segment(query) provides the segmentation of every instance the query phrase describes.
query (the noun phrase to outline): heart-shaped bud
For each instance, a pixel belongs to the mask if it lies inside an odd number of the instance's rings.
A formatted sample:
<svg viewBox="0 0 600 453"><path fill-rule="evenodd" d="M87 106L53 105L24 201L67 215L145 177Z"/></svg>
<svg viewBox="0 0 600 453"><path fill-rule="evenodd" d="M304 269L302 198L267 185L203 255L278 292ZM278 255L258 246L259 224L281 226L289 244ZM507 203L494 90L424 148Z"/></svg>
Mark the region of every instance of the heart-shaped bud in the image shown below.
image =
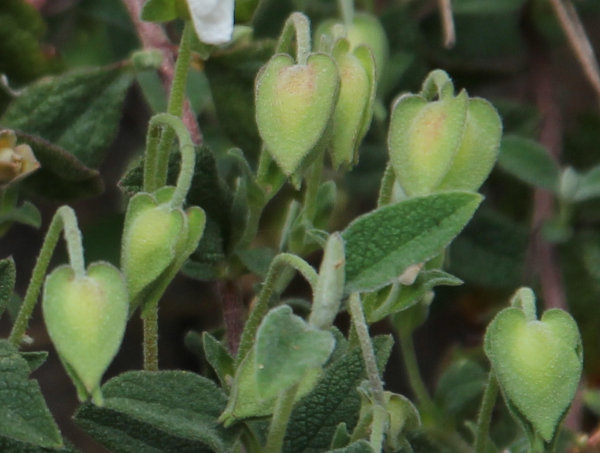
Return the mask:
<svg viewBox="0 0 600 453"><path fill-rule="evenodd" d="M359 144L369 128L373 111L373 104L375 97L375 66L372 54L369 48L363 45L351 52L349 40L339 39L334 47L333 54L339 69L340 79L340 91L333 118L333 135L330 149L333 166L337 168L342 165L352 165L357 159L357 152Z"/></svg>
<svg viewBox="0 0 600 453"><path fill-rule="evenodd" d="M366 13L356 13L353 18L352 23L346 30L347 37L353 50L362 45L369 47L372 52L375 63L377 80L383 71L385 63L388 59L389 53L389 45L385 31L377 17ZM335 35L334 28L337 25L342 25L342 22L334 20L329 20L322 23L317 29L315 42L320 42L323 36L328 37L332 42Z"/></svg>
<svg viewBox="0 0 600 453"><path fill-rule="evenodd" d="M309 155L317 146L323 136L330 121L338 95L339 77L335 62L328 55L316 53L309 56L306 64L296 64L288 54L277 54L262 68L257 77L255 90L256 118L259 131L269 153L286 175L290 176L298 170Z"/></svg>
<svg viewBox="0 0 600 453"><path fill-rule="evenodd" d="M156 194L138 193L130 201L126 215L122 242L121 259L121 265L125 275L129 292L132 312L141 303L140 296L145 288L152 284L170 265L176 259L178 245L182 237L187 237L187 217L180 208L173 208L164 200L168 198L168 192L172 194L172 187L159 190Z"/></svg>
<svg viewBox="0 0 600 453"><path fill-rule="evenodd" d="M410 94L401 96L394 104L390 124L388 143L391 163L398 181L407 195L412 196L426 195L432 193L441 182L451 167L455 156L461 144L465 127L468 102L467 93L463 91L457 96L450 94L438 100L429 102L423 96Z"/></svg>
<svg viewBox="0 0 600 453"><path fill-rule="evenodd" d="M126 326L128 311L128 298L126 285L123 277L118 269L109 263L98 262L89 266L84 276L78 276L70 266L60 266L48 275L45 284L43 298L43 313L48 332L65 367L77 387L80 399L84 400L91 395L97 404L101 404L100 381L103 374L118 351Z"/></svg>
<svg viewBox="0 0 600 453"><path fill-rule="evenodd" d="M524 309L512 307L503 310L496 316L486 331L484 347L507 403L515 411L517 416L530 423L533 429L548 443L554 438L558 424L566 413L575 395L582 370L582 348L580 335L576 323L568 313L558 309L551 309L545 312L540 320L535 319L534 309Z"/></svg>
<svg viewBox="0 0 600 453"><path fill-rule="evenodd" d="M485 181L492 169L497 158L502 132L502 124L501 119L496 110L488 101L480 98L471 98L468 103L466 121L463 138L459 148L455 155L451 167L436 190L467 190L476 191Z"/></svg>

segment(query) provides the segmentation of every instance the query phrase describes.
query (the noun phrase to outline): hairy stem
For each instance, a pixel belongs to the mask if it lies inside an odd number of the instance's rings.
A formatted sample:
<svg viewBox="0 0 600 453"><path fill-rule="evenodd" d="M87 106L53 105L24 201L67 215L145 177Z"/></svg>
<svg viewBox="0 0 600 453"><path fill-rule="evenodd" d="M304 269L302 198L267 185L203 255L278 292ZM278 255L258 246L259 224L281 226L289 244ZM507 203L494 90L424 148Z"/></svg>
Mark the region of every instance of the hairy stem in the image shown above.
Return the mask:
<svg viewBox="0 0 600 453"><path fill-rule="evenodd" d="M77 222L73 209L67 206L63 206L56 211L49 226L43 243L31 276L29 284L22 304L10 334L9 341L16 346L20 345L26 330L42 287L44 279L49 263L63 228L69 256L71 264L77 276L85 276L85 269L80 231L77 226Z"/></svg>
<svg viewBox="0 0 600 453"><path fill-rule="evenodd" d="M175 66L174 76L172 82L167 109L167 113L178 117L182 116L189 68L191 60L191 43L194 31L190 22L186 21L183 32L179 49L179 54ZM156 177L157 186L154 190L166 184L167 177L169 156L174 136L174 131L170 129L163 130L158 147Z"/></svg>
<svg viewBox="0 0 600 453"><path fill-rule="evenodd" d="M195 163L195 149L188 130L181 120L176 116L166 113L161 113L152 117L149 123L149 128L153 129L163 125L168 126L178 138L180 146L181 156L180 170L176 184L176 188L170 203L172 207L177 208L181 207L185 200L193 179Z"/></svg>
<svg viewBox="0 0 600 453"><path fill-rule="evenodd" d="M166 92L170 91L174 76L175 68L174 48L161 25L156 23L147 22L141 21L141 9L146 0L123 0L124 3L135 27L144 49L156 49L161 51L163 55L163 60L158 72ZM190 106L189 102L186 98L183 105L183 120L191 133L194 143L198 144L202 144L202 135Z"/></svg>
<svg viewBox="0 0 600 453"><path fill-rule="evenodd" d="M488 380L482 400L478 416L477 425L476 436L474 445L475 453L485 453L486 451L488 436L492 413L497 398L498 390L498 385L494 374L492 370L490 370Z"/></svg>
<svg viewBox="0 0 600 453"><path fill-rule="evenodd" d="M378 371L372 342L369 335L367 323L363 311L360 299L359 293L352 293L349 299L349 308L353 323L359 342L368 378L371 391L376 402L380 406L385 407L384 391L382 382Z"/></svg>
<svg viewBox="0 0 600 453"><path fill-rule="evenodd" d="M299 384L295 384L290 388L281 392L276 403L270 425L264 452L267 453L281 453L287 427L299 386Z"/></svg>
<svg viewBox="0 0 600 453"><path fill-rule="evenodd" d="M269 302L274 291L278 278L285 268L289 266L299 271L315 291L318 278L316 271L305 261L301 258L295 255L287 253L281 253L273 259L261 290L253 306L241 337L240 344L236 360L236 365L241 362L254 343L254 339L260 323L268 311L269 307Z"/></svg>
<svg viewBox="0 0 600 453"><path fill-rule="evenodd" d="M413 339L411 334L400 334L400 345L403 359L411 388L419 403L428 413L433 413L434 405L431 397L422 378L419 368L416 355Z"/></svg>
<svg viewBox="0 0 600 453"><path fill-rule="evenodd" d="M158 362L158 305L154 304L145 310L142 318L143 324L143 350L144 370L149 371L156 371L159 369Z"/></svg>

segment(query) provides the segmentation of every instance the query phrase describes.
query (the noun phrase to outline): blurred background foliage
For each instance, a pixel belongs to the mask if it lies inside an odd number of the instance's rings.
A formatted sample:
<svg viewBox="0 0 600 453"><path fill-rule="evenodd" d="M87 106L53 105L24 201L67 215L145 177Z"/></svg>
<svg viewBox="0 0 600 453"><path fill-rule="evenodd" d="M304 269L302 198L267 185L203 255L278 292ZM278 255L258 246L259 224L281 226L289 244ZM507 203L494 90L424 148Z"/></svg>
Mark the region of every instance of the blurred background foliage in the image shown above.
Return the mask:
<svg viewBox="0 0 600 453"><path fill-rule="evenodd" d="M452 4L456 30L456 45L446 49L436 0L356 0L356 7L379 15L391 46L378 92L379 102L371 129L361 147L359 164L346 174L327 174L338 183L336 206L329 230L341 229L358 214L374 207L380 179L387 159L386 138L389 106L398 93L418 90L427 72L440 67L452 75L455 86L491 100L502 115L505 133L514 139L503 144L500 163L482 189L487 201L449 251L449 271L465 281L463 286L438 290L427 322L417 331L416 344L426 381L457 421L473 417L485 378L480 340L486 325L518 286L530 285L544 298L538 277L540 262L534 244L541 227L543 240L552 243L568 306L582 330L585 354L585 380L589 389L600 388L600 195L569 205L567 218L550 217L545 225L534 224L534 185L555 189L556 213L561 203L560 190L551 187L567 165L582 174L600 164L600 117L598 97L587 81L547 0L454 0ZM149 116L165 108L166 95L155 70L133 70L127 60L141 46L122 0L3 0L0 4L0 72L7 77L0 90L0 123L57 143L65 149L49 150L50 144L31 138L35 152L49 156L38 176L23 184L21 195L41 211L42 227L36 230L32 220L11 225L0 242L2 256L14 255L17 266L17 288L22 295L48 221L61 201L72 202L80 218L88 261L102 259L118 264L125 191L136 183L135 172L125 173L138 165ZM220 217L218 206L231 203L231 186L239 170L227 151L235 145L255 160L260 146L253 110L255 74L272 54L274 41L290 11L301 10L310 17L314 30L319 23L338 14L334 0L261 0L238 1L237 23L253 27L255 37L241 37L229 46L213 50L209 59L203 47L197 46L187 92L210 152L200 163L218 170L219 176L196 189L200 201L214 207L204 240L204 255L186 267L189 277L178 276L161 303L161 367L205 370L191 335L183 347L187 332L218 329L222 320L216 276L227 244L229 218ZM60 135L61 116L45 130L31 130L13 118L19 92L33 82L79 69L96 67L96 86L87 81L73 92L79 102L114 102L116 114L96 120L106 125L99 142L74 142ZM65 435L87 452L102 451L69 422L76 404L75 395L54 354L35 374ZM141 367L140 325L133 319L123 347L107 375ZM579 0L575 4L595 49L600 49L600 3L595 0ZM544 124L544 100L559 113L553 124L561 152L553 161L539 141ZM282 221L284 208L275 197L261 226L257 246L273 246L272 230ZM409 392L397 352L393 353L385 380L392 391ZM38 312L30 331L37 349L52 349ZM598 406L590 396L583 429L591 429L597 421ZM461 381L470 383L459 401L457 406L446 389ZM247 302L259 277L250 274L239 282ZM308 290L300 281L290 287L289 297L301 297ZM182 25L174 21L167 26L168 34L176 44ZM538 86L548 81L553 88L549 96L540 100ZM375 334L391 330L383 321L373 327ZM0 323L0 332L7 333L10 325L5 317ZM321 259L317 253L310 258L314 265ZM76 121L80 113L74 112L68 121ZM515 429L501 424L494 429ZM64 261L58 252L55 263Z"/></svg>

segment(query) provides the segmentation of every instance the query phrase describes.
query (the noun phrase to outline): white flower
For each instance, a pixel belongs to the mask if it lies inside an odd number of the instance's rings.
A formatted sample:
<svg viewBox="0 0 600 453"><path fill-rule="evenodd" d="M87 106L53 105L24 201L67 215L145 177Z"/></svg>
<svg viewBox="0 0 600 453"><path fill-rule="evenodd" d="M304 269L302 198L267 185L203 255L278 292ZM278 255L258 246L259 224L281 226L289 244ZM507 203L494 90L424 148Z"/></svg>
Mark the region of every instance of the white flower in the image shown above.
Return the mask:
<svg viewBox="0 0 600 453"><path fill-rule="evenodd" d="M198 37L202 42L216 45L225 43L231 40L233 30L234 14L234 0L187 0L194 27Z"/></svg>

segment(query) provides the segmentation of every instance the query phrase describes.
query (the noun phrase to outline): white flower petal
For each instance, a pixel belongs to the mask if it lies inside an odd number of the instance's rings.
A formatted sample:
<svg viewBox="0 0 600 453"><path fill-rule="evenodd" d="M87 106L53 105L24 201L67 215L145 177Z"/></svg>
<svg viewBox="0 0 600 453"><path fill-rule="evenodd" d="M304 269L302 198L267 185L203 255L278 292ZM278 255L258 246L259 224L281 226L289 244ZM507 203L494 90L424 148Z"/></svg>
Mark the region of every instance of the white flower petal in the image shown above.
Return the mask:
<svg viewBox="0 0 600 453"><path fill-rule="evenodd" d="M234 0L187 0L193 23L196 32L200 40L205 43L212 44L222 44L231 40L233 30L234 14Z"/></svg>

